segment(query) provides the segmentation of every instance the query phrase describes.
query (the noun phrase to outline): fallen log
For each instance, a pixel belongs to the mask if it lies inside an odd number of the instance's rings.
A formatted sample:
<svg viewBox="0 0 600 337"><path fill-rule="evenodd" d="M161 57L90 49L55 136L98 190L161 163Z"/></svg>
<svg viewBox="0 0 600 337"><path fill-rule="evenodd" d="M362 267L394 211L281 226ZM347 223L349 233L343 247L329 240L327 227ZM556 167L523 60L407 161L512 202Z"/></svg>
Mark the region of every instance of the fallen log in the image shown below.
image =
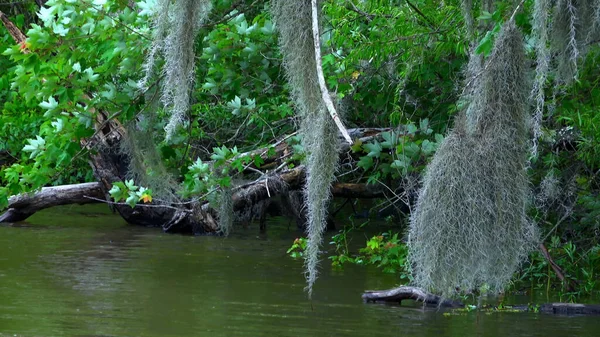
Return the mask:
<svg viewBox="0 0 600 337"><path fill-rule="evenodd" d="M391 289L378 291L370 290L365 291L362 296L363 301L369 303L396 303L400 304L404 300L412 300L422 302L427 305L450 308L459 308L465 306L460 302L448 299L444 299L441 297L427 292L417 287L404 286Z"/></svg>
<svg viewBox="0 0 600 337"><path fill-rule="evenodd" d="M101 202L108 202L106 198L102 184L98 182L58 186L54 187L46 187L36 193L21 194L10 198L7 211L0 216L0 222L17 222L25 220L36 212L50 207L71 204L83 204ZM298 190L302 185L305 175L305 171L303 165L264 179L240 186L232 196L235 211L240 212L252 207L261 202L293 190ZM130 213L128 219L135 219L136 215L141 213L164 214L169 211L170 218L159 217L157 223L145 220L141 217L131 223L148 225L161 226L166 229L175 230L171 221L177 214L176 220L182 221L191 211L183 206L167 205L153 204L151 209L146 205L142 204L132 208L127 205L110 204L119 206L122 212ZM383 197L383 190L375 185L340 183L333 185L331 189L334 197L353 198L376 198ZM178 228L182 231L202 232L201 228L195 228L196 224L190 222L191 229ZM206 213L210 212L208 203L204 203L203 208ZM281 189L281 183L285 183L285 189ZM177 209L181 210L178 214Z"/></svg>
<svg viewBox="0 0 600 337"><path fill-rule="evenodd" d="M44 187L38 193L22 194L10 197L8 209L4 214L0 215L0 223L7 222L16 222L23 221L36 212L54 206L72 204L86 204L99 202L85 197L104 198L104 194L98 182L88 183L50 187Z"/></svg>
<svg viewBox="0 0 600 337"><path fill-rule="evenodd" d="M439 296L429 293L417 287L405 286L402 286L392 289L376 291L368 290L363 293L362 298L365 303L395 303L400 304L404 300L413 300L419 302L423 302L425 305L457 309L464 307L464 303L448 299L444 299ZM600 315L600 305L594 304L566 303L548 303L535 306L529 305L503 305L502 308L485 306L480 308L482 310L490 311L531 312L537 312L549 314L568 315Z"/></svg>

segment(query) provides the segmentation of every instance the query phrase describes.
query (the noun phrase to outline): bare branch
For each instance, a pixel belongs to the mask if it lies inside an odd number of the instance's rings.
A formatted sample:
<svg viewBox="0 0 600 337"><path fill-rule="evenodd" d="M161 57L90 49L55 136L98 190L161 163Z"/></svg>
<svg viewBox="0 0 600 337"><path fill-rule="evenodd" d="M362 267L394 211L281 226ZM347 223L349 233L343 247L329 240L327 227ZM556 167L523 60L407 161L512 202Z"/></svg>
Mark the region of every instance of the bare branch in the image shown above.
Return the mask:
<svg viewBox="0 0 600 337"><path fill-rule="evenodd" d="M316 68L319 85L323 101L335 123L345 139L348 143L352 144L352 140L349 135L338 114L332 101L325 83L322 66L320 39L318 16L318 9L317 0L311 0L312 10L312 28L314 44Z"/></svg>

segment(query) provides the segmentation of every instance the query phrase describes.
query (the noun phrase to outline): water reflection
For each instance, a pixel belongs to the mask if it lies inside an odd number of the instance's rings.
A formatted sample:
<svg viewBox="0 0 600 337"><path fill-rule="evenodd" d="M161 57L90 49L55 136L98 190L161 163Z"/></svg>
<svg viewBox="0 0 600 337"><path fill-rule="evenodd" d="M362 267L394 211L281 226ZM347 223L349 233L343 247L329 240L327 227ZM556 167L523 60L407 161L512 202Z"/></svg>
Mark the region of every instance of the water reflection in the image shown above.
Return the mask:
<svg viewBox="0 0 600 337"><path fill-rule="evenodd" d="M350 267L340 272L331 272L326 260L311 303L303 291L302 264L285 256L285 251L297 233L288 229L286 224L271 223L267 234L262 236L253 228L237 230L230 238L166 235L157 230L128 226L117 217L88 206L95 216L89 217L72 208L42 213L22 227L0 227L0 336L305 336L598 336L600 329L599 319L590 317L558 317L528 314L463 315L447 317L438 312L377 305L363 305L359 299L363 289L391 287L397 281L394 276L382 275L376 270Z"/></svg>

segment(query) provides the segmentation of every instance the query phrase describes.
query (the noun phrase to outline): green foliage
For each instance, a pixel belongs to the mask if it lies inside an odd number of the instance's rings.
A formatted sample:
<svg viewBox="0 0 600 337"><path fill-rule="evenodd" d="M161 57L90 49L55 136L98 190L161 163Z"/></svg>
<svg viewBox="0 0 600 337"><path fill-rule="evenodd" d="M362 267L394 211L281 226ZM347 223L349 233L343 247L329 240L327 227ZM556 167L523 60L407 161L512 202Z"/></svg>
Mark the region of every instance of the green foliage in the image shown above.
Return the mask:
<svg viewBox="0 0 600 337"><path fill-rule="evenodd" d="M226 216L227 196L236 188L235 180L248 177L249 166L263 170L264 160L258 155L240 155L258 148L268 147L267 155L274 156L273 142L284 138L293 151L285 160L289 168L324 157L333 161L337 134L326 115L313 117L324 110L319 104L302 105L321 94L314 87L313 55L307 52L313 40L290 38L300 33L298 20L279 19L276 27L269 11L269 3L252 1L213 1L211 14L203 20L180 20L190 6L209 5L204 1L97 1L49 0L41 10L33 0L19 5L32 11L8 16L28 37L26 43L18 46L0 25L0 154L0 208L5 208L9 196L46 186L94 180L87 159L89 149L82 148L80 141L92 136L99 112L125 125L130 138L117 153L129 157L131 166L125 180L153 189L153 202L207 201ZM494 58L493 46L501 37L500 25L515 13L515 1L423 1L411 2L419 12L406 2L356 1L322 1L322 48L325 79L349 127L393 127L372 141L352 145L352 160L345 160L337 179L343 182L383 182L391 186L404 178L422 175L426 164L445 147L461 147L456 159L467 166L446 173L481 178L491 185L510 185L528 178L518 174L504 183L487 177L489 173L517 165L506 157L507 145L496 145L495 158L502 158L502 165L488 166L485 173L471 164L484 147L484 138L462 143L456 139L478 130L477 97L485 61ZM527 209L546 233L566 215L556 232L562 243L550 250L558 257L569 256L561 246L570 241L575 248L575 261L557 259L573 278L586 283L591 269L586 261L598 230L600 185L596 173L600 165L598 97L599 61L600 7L597 1L526 1L515 15L516 24L524 34L525 56L537 66L531 98L535 111L533 121L534 151L527 173L536 192L536 209ZM333 237L339 250L333 260L341 264L392 261L381 268L403 265L403 247L397 252L382 249L395 235L374 236L362 251L349 253L346 234ZM182 122L167 143L163 138L173 110L158 107L161 86L170 90L168 97L176 97ZM115 200L140 203L138 192L119 182L113 190ZM334 178L330 165L323 180L313 183L312 200L323 200L324 187ZM575 136L566 149L556 143L563 128L569 128ZM510 91L504 84L493 95L516 92L524 103L529 88ZM163 49L167 40L185 46L185 54ZM176 86L186 69L195 69L183 86ZM434 245L456 247L456 241L430 240ZM445 177L439 181L444 187L455 188L454 180ZM452 126L465 132L442 138ZM177 69L165 78L158 69ZM499 116L513 116L496 109L488 109ZM470 50L476 55L464 70ZM145 92L138 86L145 72L151 74L142 81ZM323 168L313 163L312 176ZM450 197L459 209L462 198ZM298 2L305 12L309 2ZM300 126L298 136L288 137ZM193 28L180 35L183 26ZM538 276L533 283L548 281ZM297 2L278 1L281 6ZM328 149L318 147L324 139ZM510 244L489 243L509 248ZM286 83L283 64L288 70ZM478 265L469 270L475 275Z"/></svg>
<svg viewBox="0 0 600 337"><path fill-rule="evenodd" d="M376 183L377 181L389 178L396 179L403 177L410 173L417 173L423 170L427 161L433 154L439 145L443 140L443 136L439 134L434 134L429 124L429 120L427 118L420 120L418 128L414 123L410 122L404 126L402 132L394 131L384 132L381 134L383 141L375 140L368 143L355 142L352 147L353 153L367 154L360 157L357 166L369 173L368 180L369 183Z"/></svg>
<svg viewBox="0 0 600 337"><path fill-rule="evenodd" d="M349 245L356 230L362 229L368 225L368 221L356 226L352 218L349 218L350 224L346 226L337 234L332 237L330 244L335 246L335 250L336 254L329 257L332 262L332 268L342 268L344 264L348 263L360 265L373 265L381 269L386 273L398 273L401 279L409 279L410 275L408 271L407 260L408 251L406 244L399 239L397 233L388 232L376 235L367 240L365 247L359 249L357 253L351 252Z"/></svg>
<svg viewBox="0 0 600 337"><path fill-rule="evenodd" d="M266 134L275 137L291 132L293 128L289 123L280 123L294 114L287 97L287 92L281 69L281 58L277 45L277 34L268 12L259 13L252 18L246 13L239 13L235 10L227 15L232 18L217 25L206 34L202 46L201 62L198 66L197 79L200 90L196 90L195 97L201 103L193 106L193 118L201 118L203 126L208 129L216 128L222 130L219 134L207 136L197 132L197 128L192 129L193 137L200 139L204 138L215 139L220 142L230 141L233 145L254 147L269 140L265 138Z"/></svg>
<svg viewBox="0 0 600 337"><path fill-rule="evenodd" d="M302 237L295 239L292 245L286 252L291 257L295 259L304 257L304 251L306 250L307 246L307 239Z"/></svg>
<svg viewBox="0 0 600 337"><path fill-rule="evenodd" d="M358 125L379 126L395 125L408 119L416 123L421 119L428 118L435 133L444 133L449 117L448 110L453 108L456 97L456 89L454 81L466 59L469 42L464 39L460 10L455 2L419 2L417 6L425 17L419 15L406 3L386 2L335 1L324 3L323 13L328 16L330 29L323 39L331 53L323 56L328 85L343 99L347 120Z"/></svg>
<svg viewBox="0 0 600 337"><path fill-rule="evenodd" d="M405 243L401 242L398 238L398 233L387 232L373 237L366 242L366 246L359 251L364 261L368 264L372 264L383 269L383 272L390 273L400 273L400 277L405 279L409 277L407 265L406 266L408 251Z"/></svg>
<svg viewBox="0 0 600 337"><path fill-rule="evenodd" d="M27 32L26 49L16 45L6 48L3 53L14 66L10 70L10 86L13 91L8 102L4 104L2 112L2 128L6 131L17 130L9 140L9 149L16 149L19 140L24 151L20 163L5 169L2 173L6 188L0 194L15 194L39 188L50 183L58 184L92 179L86 160L77 161L84 151L79 144L81 139L92 136L96 112L103 111L110 115L117 114L131 118L140 107L136 84L130 79L135 77L142 58L141 51L144 40L138 37L146 26L147 17L119 2L64 1L49 0L39 13L40 25L34 23ZM22 109L28 109L29 113L17 116ZM132 27L133 32L123 29L123 25ZM0 83L7 83L4 76Z"/></svg>
<svg viewBox="0 0 600 337"><path fill-rule="evenodd" d="M551 291L557 291L562 300L574 302L580 299L600 294L600 284L597 279L600 272L600 244L596 243L585 249L576 246L573 242L561 240L558 236L553 236L548 247L548 252L556 264L563 272L568 282L576 287L572 290L568 290L568 285L563 283L540 252L536 252L531 255L528 263L514 278L510 290L521 290L529 288L533 291L544 290L547 294Z"/></svg>
<svg viewBox="0 0 600 337"><path fill-rule="evenodd" d="M144 187L136 186L132 180L127 180L124 182L115 182L109 192L111 196L116 202L125 201L130 207L134 208L139 201L142 201L143 203L152 202L152 190L148 189Z"/></svg>

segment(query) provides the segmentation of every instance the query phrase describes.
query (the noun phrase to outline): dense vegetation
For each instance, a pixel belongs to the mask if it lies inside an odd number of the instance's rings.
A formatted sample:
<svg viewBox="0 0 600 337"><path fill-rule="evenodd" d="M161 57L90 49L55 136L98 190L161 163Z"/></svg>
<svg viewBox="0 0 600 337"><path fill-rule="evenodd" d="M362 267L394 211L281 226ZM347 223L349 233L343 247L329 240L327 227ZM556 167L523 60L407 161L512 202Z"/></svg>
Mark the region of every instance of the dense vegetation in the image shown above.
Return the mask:
<svg viewBox="0 0 600 337"><path fill-rule="evenodd" d="M600 85L600 1L592 1L368 1L334 0L321 2L322 64L327 86L348 128L384 128L373 139L355 141L339 163L327 164L338 173L315 182L316 187L334 181L382 185L387 198L373 213L384 207L400 209L393 232L372 238L360 252L352 253L345 242L352 225L333 238L339 254L333 257L334 264L373 263L412 280L409 259L404 237L408 234L409 210L415 203L425 168L440 147L425 180L438 203L448 181L434 166L445 167L452 156L471 162L469 152L486 142L495 144L487 158L506 161L496 169L524 166L519 170L487 175L489 167L477 172L476 164L455 168L499 186L481 192L486 195L508 185L512 192L500 212L511 224L527 217L539 230L543 251L533 253L513 279L513 286L556 287L569 296L597 294L600 269L600 149ZM96 180L87 157L99 149L81 145L96 133L99 112L125 126L128 140L112 151L129 159L127 179L114 185L110 192L115 202L123 201L133 206L147 202L171 204L188 200L209 200L219 214L221 230L226 233L235 219L230 203L232 191L249 180L265 177L264 158L251 151L274 152L274 145L285 141L294 152L267 174L277 174L306 162L310 170L311 157L335 158L337 131L320 115L310 115L317 109L304 102L317 94L303 87L314 60L291 58L294 46L283 40L300 31L296 21L286 19L281 1L198 1L193 9L194 1L48 0L42 8L37 1L0 4L0 9L28 38L18 45L6 29L0 28L0 127L0 209L7 207L10 196L50 186ZM486 127L476 123L493 98L482 98L487 89L473 89L472 79L496 87L511 82L510 71L519 73L521 87L494 88L522 105L525 115L495 114L517 125L522 142L517 154L503 141L515 134L470 139L465 145L454 140L471 128ZM499 258L511 271L530 250L520 250L523 227L489 227L488 232L502 237L476 244L482 246L501 244ZM445 251L464 249L463 232L447 233L453 241L431 235L428 245L417 243L419 258L441 260ZM511 48L521 48L522 60L504 49L504 23L515 22ZM439 217L449 218L442 208L429 208L433 215L411 221L413 225ZM305 249L308 243L298 239L291 252ZM324 139L329 146L320 155L315 149ZM507 280L483 286L498 291ZM479 261L458 267L473 272ZM458 155L443 149L454 146L462 148ZM481 77L472 62L480 59L479 72L490 71ZM438 283L416 280L440 291ZM577 17L563 15L565 9L582 14ZM193 39L182 36L187 30L198 34ZM472 291L473 283L465 283L461 291ZM306 132L319 125L321 134ZM319 169L320 161L313 165L312 177ZM460 199L445 200L452 208ZM160 30L162 19L171 30ZM469 190L459 198L475 197ZM306 74L293 72L305 65ZM270 10L279 7L274 21ZM520 65L505 65L510 61L522 61ZM315 255L320 241L312 242ZM188 48L168 49L180 44Z"/></svg>

